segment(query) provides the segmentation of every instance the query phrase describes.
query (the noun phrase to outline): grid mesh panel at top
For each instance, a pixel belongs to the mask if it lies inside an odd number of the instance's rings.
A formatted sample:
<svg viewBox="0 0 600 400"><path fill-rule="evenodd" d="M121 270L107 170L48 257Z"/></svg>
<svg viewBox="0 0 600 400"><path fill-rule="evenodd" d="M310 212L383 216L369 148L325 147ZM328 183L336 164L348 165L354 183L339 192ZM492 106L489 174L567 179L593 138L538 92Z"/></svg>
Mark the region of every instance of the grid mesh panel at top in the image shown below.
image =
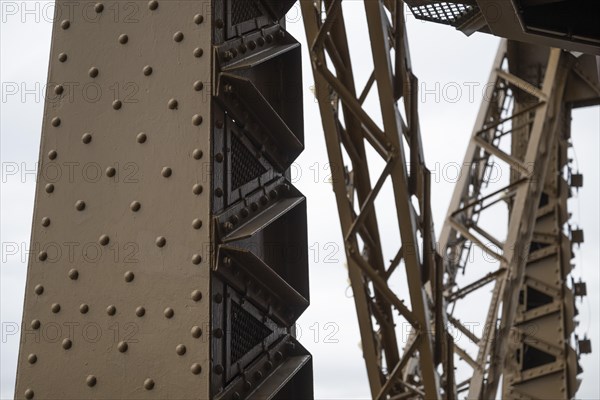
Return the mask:
<svg viewBox="0 0 600 400"><path fill-rule="evenodd" d="M445 24L454 25L461 19L474 11L475 7L469 5L452 3L450 2L439 2L430 4L413 7L411 9L415 17L419 19L422 19Z"/></svg>

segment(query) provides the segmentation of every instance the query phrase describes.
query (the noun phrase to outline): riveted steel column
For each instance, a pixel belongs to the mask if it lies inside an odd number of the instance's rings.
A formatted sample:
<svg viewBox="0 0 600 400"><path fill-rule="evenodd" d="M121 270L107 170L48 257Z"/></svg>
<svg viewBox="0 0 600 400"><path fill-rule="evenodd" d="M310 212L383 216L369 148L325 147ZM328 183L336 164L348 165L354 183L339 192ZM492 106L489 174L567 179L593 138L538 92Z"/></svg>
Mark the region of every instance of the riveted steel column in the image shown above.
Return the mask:
<svg viewBox="0 0 600 400"><path fill-rule="evenodd" d="M211 3L183 1L92 1L74 2L58 0L56 8L42 136L31 244L33 250L29 262L15 398L23 399L205 398L209 396L210 355L209 343L211 232L210 221L211 99Z"/></svg>
<svg viewBox="0 0 600 400"><path fill-rule="evenodd" d="M285 31L283 17L293 2L217 0L209 1L72 1L58 0L54 26L48 92L45 111L32 238L33 253L29 263L16 393L16 398L107 399L128 398L185 399L269 397L312 398L312 358L294 338L294 322L308 305L308 290L305 198L288 183L289 166L303 149L300 45Z"/></svg>

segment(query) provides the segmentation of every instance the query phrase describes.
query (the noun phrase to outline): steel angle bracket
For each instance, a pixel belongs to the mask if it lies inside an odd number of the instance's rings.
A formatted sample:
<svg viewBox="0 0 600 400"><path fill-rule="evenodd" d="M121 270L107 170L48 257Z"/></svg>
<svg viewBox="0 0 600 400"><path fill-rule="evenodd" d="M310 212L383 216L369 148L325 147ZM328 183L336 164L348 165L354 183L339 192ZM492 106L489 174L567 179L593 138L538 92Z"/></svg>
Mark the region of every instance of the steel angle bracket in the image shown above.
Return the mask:
<svg viewBox="0 0 600 400"><path fill-rule="evenodd" d="M251 364L245 368L243 372L229 384L225 390L215 396L215 400L222 400L240 398L257 399L264 400L276 398L284 399L291 398L308 399L313 397L313 389L311 385L302 385L307 376L312 376L312 358L306 349L300 345L292 335L285 335L277 343L264 353ZM261 385L257 387L254 382L258 380L262 381Z"/></svg>
<svg viewBox="0 0 600 400"><path fill-rule="evenodd" d="M297 318L302 314L309 304L308 300L301 295L272 269L253 253L248 250L221 245L218 251L218 262L214 271L231 286L244 295L255 305L279 323L287 327L292 326Z"/></svg>
<svg viewBox="0 0 600 400"><path fill-rule="evenodd" d="M297 222L306 218L306 202L304 196L289 184L286 179L282 178L248 196L215 218L215 227L219 242L214 270L222 279L249 299L259 308L285 327L290 327L309 305L309 294L307 276L308 262L306 257L307 239L306 228ZM280 226L293 226L297 228L282 235Z"/></svg>
<svg viewBox="0 0 600 400"><path fill-rule="evenodd" d="M285 171L304 149L303 140L303 115L294 104L302 99L301 69L301 51L299 43L277 25L264 32L259 32L230 41L216 48L215 56L220 64L215 96L223 107L279 172ZM283 103L282 98L289 98Z"/></svg>
<svg viewBox="0 0 600 400"><path fill-rule="evenodd" d="M279 172L285 171L304 149L303 145L290 128L271 106L267 100L249 79L226 73L222 73L220 77L220 87L219 98L234 119L244 125L246 131L254 142L257 143L268 159Z"/></svg>

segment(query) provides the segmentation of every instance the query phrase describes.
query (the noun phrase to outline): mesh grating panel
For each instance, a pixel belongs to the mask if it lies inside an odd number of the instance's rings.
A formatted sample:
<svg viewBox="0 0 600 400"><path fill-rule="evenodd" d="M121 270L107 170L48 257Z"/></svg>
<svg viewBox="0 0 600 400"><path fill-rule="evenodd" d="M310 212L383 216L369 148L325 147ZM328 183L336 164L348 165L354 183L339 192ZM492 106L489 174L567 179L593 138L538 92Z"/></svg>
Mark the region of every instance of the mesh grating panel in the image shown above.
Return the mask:
<svg viewBox="0 0 600 400"><path fill-rule="evenodd" d="M435 3L413 7L410 7L415 17L419 19L422 19L445 24L454 25L461 19L475 10L475 7L469 5L446 2L439 2Z"/></svg>
<svg viewBox="0 0 600 400"><path fill-rule="evenodd" d="M235 302L231 302L232 307L231 314L231 362L234 363L236 362L273 332L255 318L248 312Z"/></svg>
<svg viewBox="0 0 600 400"><path fill-rule="evenodd" d="M254 1L250 0L232 0L231 9L231 24L236 25L262 16L262 13Z"/></svg>
<svg viewBox="0 0 600 400"><path fill-rule="evenodd" d="M246 146L233 134L231 134L232 143L231 150L232 169L231 173L232 185L232 189L234 190L262 175L267 171Z"/></svg>

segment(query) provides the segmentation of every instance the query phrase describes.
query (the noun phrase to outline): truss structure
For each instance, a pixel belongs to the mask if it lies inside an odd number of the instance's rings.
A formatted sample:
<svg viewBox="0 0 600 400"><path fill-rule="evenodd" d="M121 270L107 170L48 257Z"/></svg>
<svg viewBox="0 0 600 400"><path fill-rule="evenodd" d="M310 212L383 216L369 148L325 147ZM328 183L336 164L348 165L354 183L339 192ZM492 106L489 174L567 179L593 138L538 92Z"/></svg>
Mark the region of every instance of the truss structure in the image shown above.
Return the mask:
<svg viewBox="0 0 600 400"><path fill-rule="evenodd" d="M572 292L566 283L570 269L570 240L562 231L567 218L566 203L568 188L563 173L566 162L566 142L570 125L570 106L588 95L573 87L580 84L574 57L562 51L503 41L497 55L490 79L491 91L482 104L440 239L440 247L444 257L445 273L444 287L449 322L476 346L469 352L462 343L454 345L456 353L474 372L458 385L458 392L468 391L468 399L495 398L501 376L505 376L503 398L544 398L544 393L570 399L576 392L577 356L569 344L573 329L574 305ZM481 301L481 288L492 286L487 313L480 337L464 321L474 321L473 305Z"/></svg>
<svg viewBox="0 0 600 400"><path fill-rule="evenodd" d="M341 0L309 1L301 2L330 163L346 167L334 169L333 182L344 238L351 282L359 321L363 348L373 399L414 397L439 398L454 392L451 362L451 341L447 340L442 318L441 275L439 260L435 255L435 241L429 203L430 190L429 173L424 164L417 110L417 80L412 73L403 16L403 4L399 1L364 1L364 11L368 26L374 69L364 88L359 93L353 74ZM391 182L401 240L397 245L397 254L389 264L384 261L379 230L381 224L374 204L386 181ZM413 327L409 343L402 349L397 338L393 313L397 313ZM390 277L401 264L405 268L408 299L391 289ZM372 171L366 155L374 151L386 164L373 186L370 178ZM378 106L382 121L376 121L364 107L365 98L375 89L378 94ZM410 359L418 355L418 368L408 368ZM443 364L443 376L438 375L438 364ZM398 107L403 101L403 111Z"/></svg>

